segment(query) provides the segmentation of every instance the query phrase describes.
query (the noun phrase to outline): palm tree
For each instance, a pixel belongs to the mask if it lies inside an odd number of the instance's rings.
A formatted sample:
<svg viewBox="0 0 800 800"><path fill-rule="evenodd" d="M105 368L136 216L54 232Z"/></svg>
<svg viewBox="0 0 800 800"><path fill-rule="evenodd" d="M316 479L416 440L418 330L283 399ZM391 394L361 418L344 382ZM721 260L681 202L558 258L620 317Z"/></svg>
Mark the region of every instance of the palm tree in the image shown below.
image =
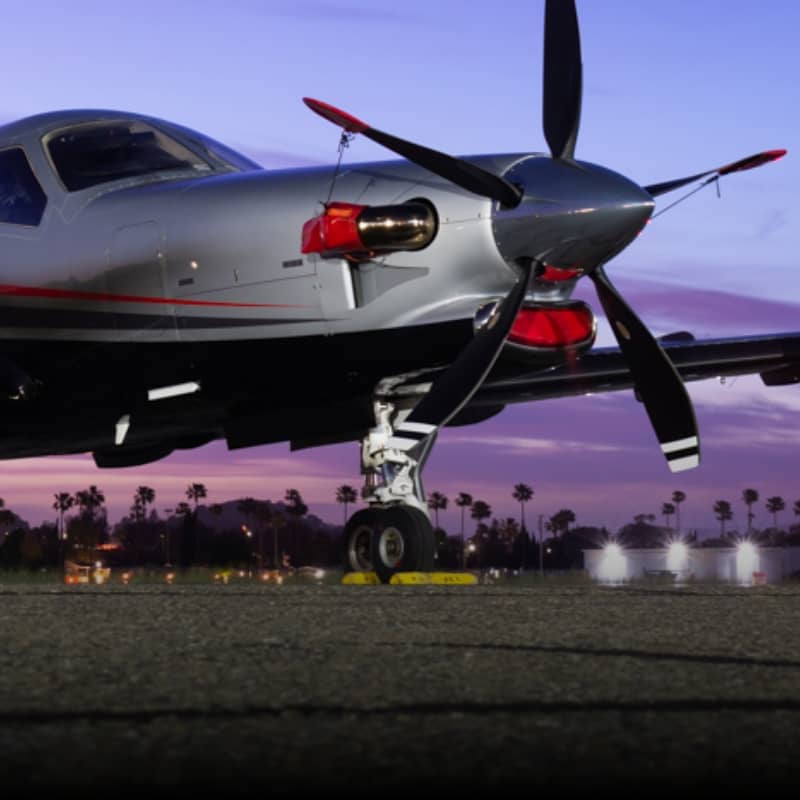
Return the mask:
<svg viewBox="0 0 800 800"><path fill-rule="evenodd" d="M464 517L465 509L473 505L473 499L471 495L467 493L461 492L455 502L461 509L461 527L460 531L461 545L461 561L462 571L465 567L465 553L464 530Z"/></svg>
<svg viewBox="0 0 800 800"><path fill-rule="evenodd" d="M446 510L449 501L446 496L439 492L432 492L427 499L427 505L429 509L433 510L436 529L439 529L439 521L438 514L439 510Z"/></svg>
<svg viewBox="0 0 800 800"><path fill-rule="evenodd" d="M554 533L556 536L560 533L568 533L569 525L575 522L576 518L575 513L569 509L562 509L551 517L546 524L547 529Z"/></svg>
<svg viewBox="0 0 800 800"><path fill-rule="evenodd" d="M64 524L64 516L66 512L75 505L75 497L71 494L64 491L59 493L54 493L55 501L52 507L57 511L59 516L58 525L58 552L59 562L63 564L65 552L64 541L65 537ZM4 505L4 501L0 498L0 509Z"/></svg>
<svg viewBox="0 0 800 800"><path fill-rule="evenodd" d="M63 542L64 536L64 516L67 511L75 505L75 497L71 494L66 492L54 493L55 501L52 506L59 514L58 526L59 534L59 540ZM0 508L5 504L0 498Z"/></svg>
<svg viewBox="0 0 800 800"><path fill-rule="evenodd" d="M188 499L194 502L194 510L197 511L199 500L207 497L207 490L204 484L200 483L193 483L188 485L185 494Z"/></svg>
<svg viewBox="0 0 800 800"><path fill-rule="evenodd" d="M348 504L356 502L358 497L356 489L349 485L342 485L336 489L336 501L344 505L344 524L347 524L348 515L347 512Z"/></svg>
<svg viewBox="0 0 800 800"><path fill-rule="evenodd" d="M663 503L661 512L665 519L666 528L670 529L669 517L676 513L676 508L675 504L666 502Z"/></svg>
<svg viewBox="0 0 800 800"><path fill-rule="evenodd" d="M685 501L686 495L683 491L675 490L672 495L672 501L676 507L676 530L679 534L681 530L680 515L680 504Z"/></svg>
<svg viewBox="0 0 800 800"><path fill-rule="evenodd" d="M769 512L773 514L774 526L775 531L777 532L777 514L785 509L785 502L782 497L779 496L769 497L766 503L766 507Z"/></svg>
<svg viewBox="0 0 800 800"><path fill-rule="evenodd" d="M94 518L97 510L101 508L105 501L104 493L98 489L96 485L92 485L87 489L76 492L75 498L81 514Z"/></svg>
<svg viewBox="0 0 800 800"><path fill-rule="evenodd" d="M733 513L730 502L723 500L719 500L714 503L713 510L717 518L721 524L721 537L725 537L725 522L731 520L733 516Z"/></svg>
<svg viewBox="0 0 800 800"><path fill-rule="evenodd" d="M752 530L752 522L754 515L752 512L752 505L757 502L759 498L759 492L751 488L746 488L742 493L742 500L747 507L748 511L747 515L748 521L748 526L747 530L749 535Z"/></svg>
<svg viewBox="0 0 800 800"><path fill-rule="evenodd" d="M521 512L520 521L520 528L521 532L525 532L524 509L524 504L529 501L530 501L535 491L530 486L523 483L519 483L514 486L514 490L512 494L513 499L520 503Z"/></svg>
<svg viewBox="0 0 800 800"><path fill-rule="evenodd" d="M304 516L308 511L308 506L304 503L300 492L295 489L291 488L286 490L284 499L288 505L287 510L289 513L298 517Z"/></svg>
<svg viewBox="0 0 800 800"><path fill-rule="evenodd" d="M481 500L475 500L471 507L471 518L478 520L478 527L476 530L476 535L483 524L483 520L490 517L492 512L491 507L485 502ZM478 550L478 566L481 567L482 547Z"/></svg>
<svg viewBox="0 0 800 800"><path fill-rule="evenodd" d="M291 488L286 490L284 499L287 504L286 509L287 513L297 518L298 520L308 512L308 507L304 502L300 493L297 489ZM299 558L298 533L298 527L296 524L291 527L291 552L283 554L287 565L289 562L289 558L293 558L297 562Z"/></svg>
<svg viewBox="0 0 800 800"><path fill-rule="evenodd" d="M135 503L141 507L143 520L147 518L147 506L154 502L156 495L155 490L147 486L139 486L136 491L134 498Z"/></svg>
<svg viewBox="0 0 800 800"><path fill-rule="evenodd" d="M479 524L485 519L491 516L492 512L491 507L485 502L481 500L477 500L472 503L471 510L471 518L478 520Z"/></svg>

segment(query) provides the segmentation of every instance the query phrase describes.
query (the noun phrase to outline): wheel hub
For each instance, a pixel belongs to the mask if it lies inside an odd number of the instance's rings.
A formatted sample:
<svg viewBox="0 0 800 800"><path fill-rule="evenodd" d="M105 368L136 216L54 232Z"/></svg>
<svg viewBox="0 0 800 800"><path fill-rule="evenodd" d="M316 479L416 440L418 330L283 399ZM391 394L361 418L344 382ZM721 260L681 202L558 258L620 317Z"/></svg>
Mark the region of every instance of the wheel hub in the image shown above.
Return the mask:
<svg viewBox="0 0 800 800"><path fill-rule="evenodd" d="M378 540L378 551L379 557L382 563L388 566L393 567L399 564L403 557L405 550L404 539L403 535L396 527L390 526L383 530L380 534Z"/></svg>

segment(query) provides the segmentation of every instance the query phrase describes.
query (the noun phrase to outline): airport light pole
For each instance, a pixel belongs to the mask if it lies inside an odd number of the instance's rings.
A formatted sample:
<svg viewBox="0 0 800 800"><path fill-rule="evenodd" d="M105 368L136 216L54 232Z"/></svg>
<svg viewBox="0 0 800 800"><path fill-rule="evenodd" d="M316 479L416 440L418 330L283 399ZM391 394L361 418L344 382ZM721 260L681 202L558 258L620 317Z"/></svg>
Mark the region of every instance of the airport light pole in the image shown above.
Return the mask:
<svg viewBox="0 0 800 800"><path fill-rule="evenodd" d="M540 577L544 577L543 560L543 514L539 514L538 517L539 545L539 567Z"/></svg>

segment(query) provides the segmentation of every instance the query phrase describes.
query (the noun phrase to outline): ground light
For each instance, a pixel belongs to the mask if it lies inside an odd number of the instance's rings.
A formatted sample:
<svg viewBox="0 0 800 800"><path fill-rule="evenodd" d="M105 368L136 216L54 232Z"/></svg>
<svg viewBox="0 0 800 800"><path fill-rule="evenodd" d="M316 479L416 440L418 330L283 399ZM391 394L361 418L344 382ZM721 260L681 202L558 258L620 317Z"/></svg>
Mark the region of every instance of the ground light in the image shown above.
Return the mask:
<svg viewBox="0 0 800 800"><path fill-rule="evenodd" d="M604 549L604 557L601 562L598 573L601 580L612 583L621 583L627 576L627 558L622 547L616 543L610 543Z"/></svg>
<svg viewBox="0 0 800 800"><path fill-rule="evenodd" d="M667 570L674 572L683 572L687 569L687 565L689 552L687 547L682 541L673 541L669 547L667 557Z"/></svg>
<svg viewBox="0 0 800 800"><path fill-rule="evenodd" d="M759 555L758 550L754 543L750 541L741 541L737 547L736 563L737 573L737 580L741 583L746 584L750 584L754 582L754 573L758 572L759 562Z"/></svg>

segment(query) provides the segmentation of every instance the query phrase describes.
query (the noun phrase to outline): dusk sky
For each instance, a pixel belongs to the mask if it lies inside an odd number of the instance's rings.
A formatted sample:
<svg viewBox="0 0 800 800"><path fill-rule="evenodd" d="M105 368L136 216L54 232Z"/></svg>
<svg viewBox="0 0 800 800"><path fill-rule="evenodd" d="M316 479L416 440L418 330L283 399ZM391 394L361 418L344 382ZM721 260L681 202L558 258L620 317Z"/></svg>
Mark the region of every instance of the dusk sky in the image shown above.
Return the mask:
<svg viewBox="0 0 800 800"><path fill-rule="evenodd" d="M284 0L177 0L120 4L89 0L6 5L3 12L4 62L9 68L0 103L0 122L48 110L76 107L116 108L169 119L204 132L248 154L268 168L334 162L339 133L301 104L307 94L341 107L381 129L453 154L546 150L541 124L543 0L497 0L489 6L430 0ZM800 180L799 4L792 0L649 0L579 0L584 66L584 101L577 157L613 168L644 185L693 174L766 149L788 148L786 159L721 181L721 200L710 187L658 218L607 270L657 336L678 329L709 337L800 330L800 218L795 197ZM755 525L771 524L763 503L767 496L781 494L788 503L781 522L788 524L800 492L800 386L766 389L757 376L689 385L700 425L702 460L699 469L671 476L643 410L629 393L514 405L490 422L443 431L425 473L425 488L446 493L452 503L439 521L457 533L459 512L452 502L462 490L490 503L496 516L519 515L511 493L514 482L530 483L536 493L526 512L529 522L569 506L581 522L617 528L638 513L657 513L676 488L688 494L680 513L684 528L716 529L712 502L726 498L734 504L733 528L745 524L741 491L748 486L761 492ZM249 495L279 501L288 487L299 488L312 513L337 523L343 518L333 492L342 482L360 486L357 443L290 453L288 443L229 452L223 441L146 466L119 470L97 470L90 455L1 462L0 497L31 523L52 517L53 493L96 485L106 493L112 523L126 513L138 484L155 487L159 513L181 501L187 482L205 482L212 503ZM390 158L388 152L361 137L350 145L347 161ZM598 344L612 344L611 333L601 319ZM591 285L576 293L599 310ZM681 195L662 197L659 208Z"/></svg>

